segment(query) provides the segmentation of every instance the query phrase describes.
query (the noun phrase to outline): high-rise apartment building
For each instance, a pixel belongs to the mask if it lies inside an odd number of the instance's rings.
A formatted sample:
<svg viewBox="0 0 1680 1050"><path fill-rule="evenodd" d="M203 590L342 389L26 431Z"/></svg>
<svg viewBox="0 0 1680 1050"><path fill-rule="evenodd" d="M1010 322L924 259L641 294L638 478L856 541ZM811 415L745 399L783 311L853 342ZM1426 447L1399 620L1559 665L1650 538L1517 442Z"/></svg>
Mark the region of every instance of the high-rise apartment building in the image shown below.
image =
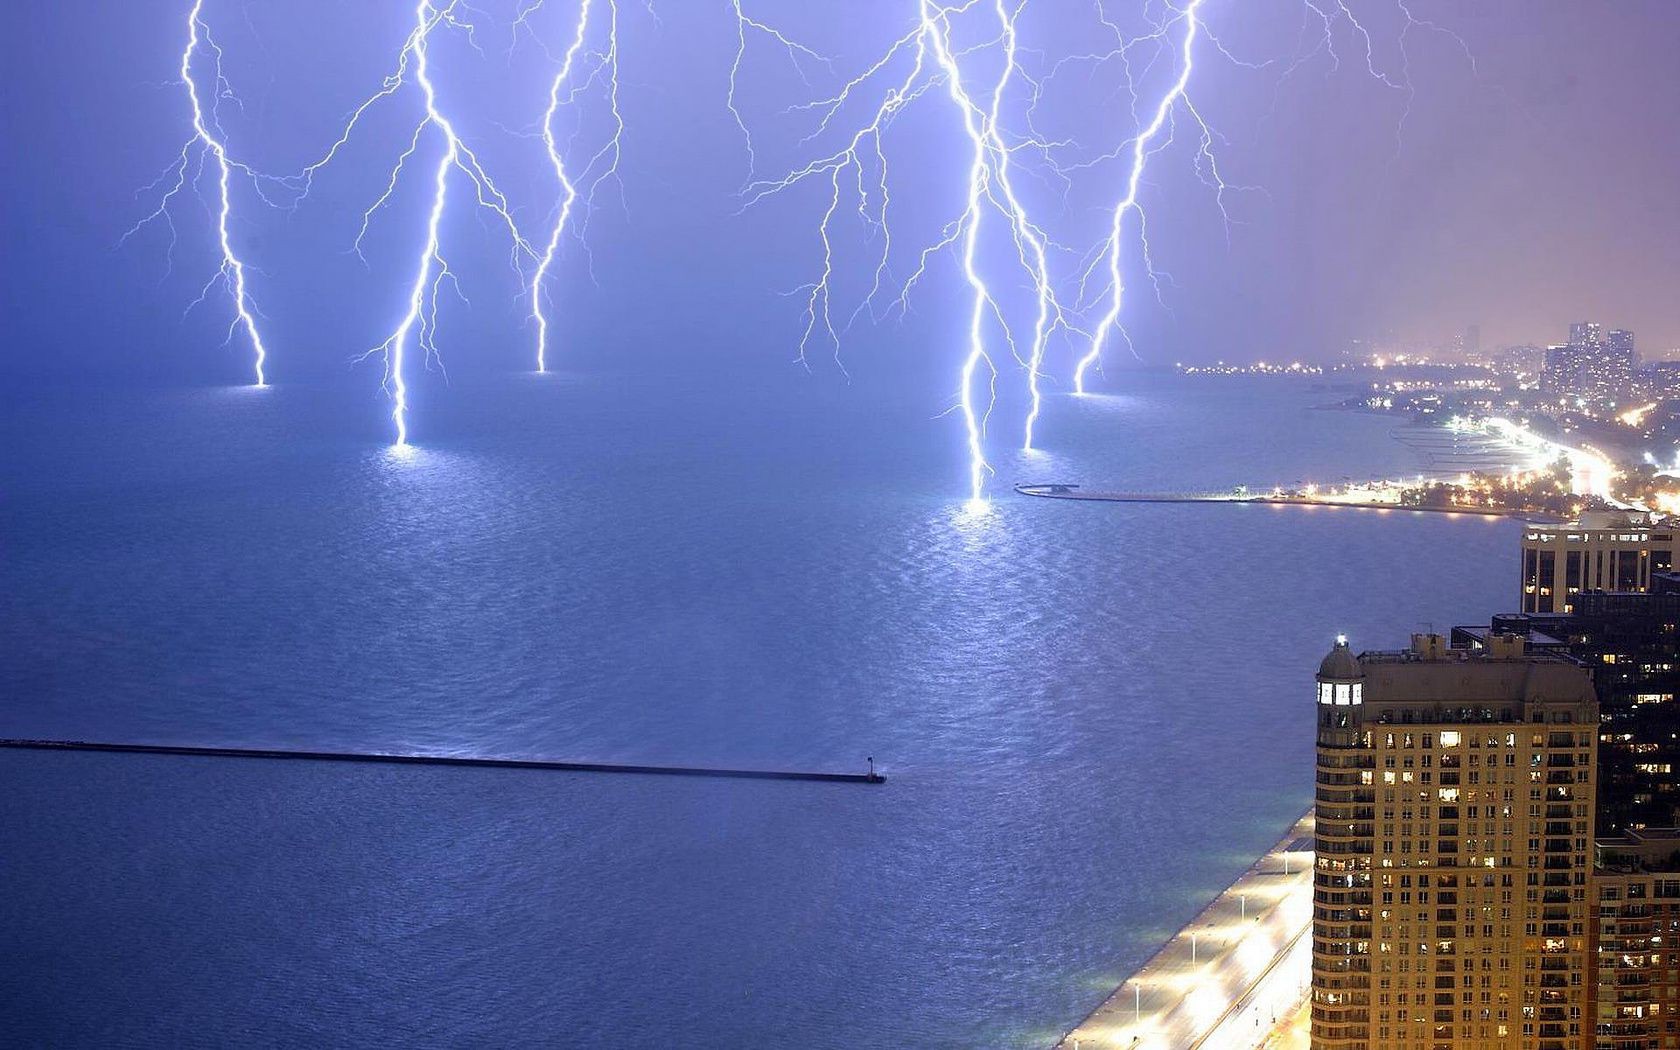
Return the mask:
<svg viewBox="0 0 1680 1050"><path fill-rule="evenodd" d="M1583 348L1571 342L1566 344L1553 344L1545 347L1541 377L1541 390L1558 398L1575 395L1581 383Z"/></svg>
<svg viewBox="0 0 1680 1050"><path fill-rule="evenodd" d="M1621 837L1598 840L1593 885L1596 906L1592 924L1593 959L1590 981L1595 995L1595 1050L1673 1050L1680 1047L1680 830L1668 829L1629 832Z"/></svg>
<svg viewBox="0 0 1680 1050"><path fill-rule="evenodd" d="M1604 330L1601 324L1594 322L1577 322L1571 324L1569 341L1572 345L1591 347L1600 345L1604 339Z"/></svg>
<svg viewBox="0 0 1680 1050"><path fill-rule="evenodd" d="M1592 1035L1588 968L1589 870L1598 712L1589 675L1564 654L1529 652L1521 638L1502 636L1480 651L1452 650L1439 635L1418 635L1408 650L1354 654L1341 639L1321 664L1317 678L1317 763L1311 1045L1316 1050L1580 1050Z"/></svg>
<svg viewBox="0 0 1680 1050"><path fill-rule="evenodd" d="M1633 393L1637 355L1632 332L1620 329L1606 333L1600 323L1579 322L1571 325L1569 343L1550 346L1546 352L1541 384L1543 390L1559 399L1574 402L1574 407L1594 413L1605 411L1628 399Z"/></svg>
<svg viewBox="0 0 1680 1050"><path fill-rule="evenodd" d="M1586 590L1649 591L1653 574L1674 569L1680 530L1647 514L1619 512L1587 512L1575 523L1526 525L1523 536L1521 611L1528 613L1571 612L1576 594Z"/></svg>
<svg viewBox="0 0 1680 1050"><path fill-rule="evenodd" d="M1493 617L1490 624L1453 628L1452 645L1481 649L1499 635L1522 635L1530 649L1548 649L1570 655L1592 672L1600 710L1600 742L1596 786L1596 833L1602 837L1673 825L1680 815L1680 704L1680 574L1656 573L1648 593L1587 591L1575 596L1571 614L1506 614Z"/></svg>

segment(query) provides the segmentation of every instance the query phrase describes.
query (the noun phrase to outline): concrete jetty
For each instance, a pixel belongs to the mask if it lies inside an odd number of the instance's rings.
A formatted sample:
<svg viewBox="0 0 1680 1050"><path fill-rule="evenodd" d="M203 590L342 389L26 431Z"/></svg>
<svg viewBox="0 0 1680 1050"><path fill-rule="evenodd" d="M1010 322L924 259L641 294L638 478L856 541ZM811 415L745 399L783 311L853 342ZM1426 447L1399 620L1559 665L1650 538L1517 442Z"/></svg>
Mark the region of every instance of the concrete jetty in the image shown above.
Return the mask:
<svg viewBox="0 0 1680 1050"><path fill-rule="evenodd" d="M1401 512L1458 514L1490 517L1520 517L1539 521L1546 516L1516 508L1454 505L1428 506L1288 493L1212 492L1140 492L1086 489L1076 484L1046 483L1042 484L1018 484L1013 487L1017 493L1032 497L1080 501L1132 503L1207 503L1284 506L1324 507Z"/></svg>
<svg viewBox="0 0 1680 1050"><path fill-rule="evenodd" d="M1314 817L1309 810L1275 846L1166 943L1149 961L1057 1044L1057 1050L1246 1050L1263 1046L1296 1016L1310 981Z"/></svg>
<svg viewBox="0 0 1680 1050"><path fill-rule="evenodd" d="M58 740L0 738L0 749L138 754L142 755L372 763L536 770L581 773L603 773L878 784L885 783L885 775L876 770L872 759L867 772L852 773L624 764L425 754L401 754L269 748L247 748Z"/></svg>

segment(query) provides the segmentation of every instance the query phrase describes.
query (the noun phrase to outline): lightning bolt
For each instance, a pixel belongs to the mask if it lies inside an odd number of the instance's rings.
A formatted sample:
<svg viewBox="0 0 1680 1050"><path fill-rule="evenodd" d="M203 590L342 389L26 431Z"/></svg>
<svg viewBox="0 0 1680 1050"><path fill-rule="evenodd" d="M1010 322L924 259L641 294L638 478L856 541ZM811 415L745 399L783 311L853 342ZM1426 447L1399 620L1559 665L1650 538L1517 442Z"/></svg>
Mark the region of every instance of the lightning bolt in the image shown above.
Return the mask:
<svg viewBox="0 0 1680 1050"><path fill-rule="evenodd" d="M819 260L812 279L792 290L803 301L796 358L809 369L812 346L825 342L841 372L844 335L864 316L875 323L908 312L910 298L938 257L951 250L967 290L966 330L952 407L964 424L970 507L983 508L988 478L987 434L998 400L1004 347L1024 372L1027 399L1021 448L1032 452L1044 405L1047 349L1060 332L1083 341L1072 375L1074 394L1086 394L1088 376L1113 338L1126 340L1126 249L1134 235L1143 271L1164 308L1162 282L1172 277L1155 266L1141 197L1150 160L1173 145L1181 124L1190 130L1192 172L1209 190L1230 234L1229 193L1252 189L1227 182L1215 151L1218 137L1190 92L1199 45L1237 66L1258 70L1281 60L1240 60L1202 19L1205 0L1178 0L1142 7L1143 32L1133 37L1095 0L1096 21L1117 41L1109 50L1062 55L1039 77L1022 66L1018 25L1029 0L915 0L913 24L829 93L783 110L809 124L796 148L810 157L777 177L761 177L760 147L738 92L751 41L768 40L806 83L818 66L832 75L833 61L730 0L737 35L725 105L743 138L748 166L742 209L810 183L824 187L814 225ZM171 205L214 164L218 197L214 211L221 263L193 305L220 284L235 306L227 337L243 330L253 347L255 384L264 386L267 354L248 287L248 266L232 247L232 189L237 176L267 205L300 206L376 105L411 89L424 108L353 237L357 254L414 160L433 138L439 151L402 314L383 340L360 356L382 358L397 449L409 445L409 358L418 350L426 367L441 366L437 322L444 288L462 293L441 241L453 181L465 178L477 204L499 219L509 238L509 266L531 299L536 369L546 372L553 328L549 290L560 244L572 228L584 249L598 191L618 178L625 124L620 105L618 0L580 0L568 45L556 62L538 132L558 193L544 240L535 247L525 237L508 201L441 106L429 48L437 29L458 30L477 51L470 0L420 0L392 72L351 111L324 154L292 175L265 175L230 156L219 116L223 100L236 100L223 74L223 55L203 17L203 0L192 0L179 70L192 110L193 135L151 189L166 185L157 207L123 237L158 219L177 237ZM929 94L943 94L968 145L966 176L945 221L913 251L907 277L892 279L899 257L888 133L907 108ZM1120 64L1136 132L1109 152L1071 164L1060 157L1074 143L1050 141L1036 129L1048 82L1068 67ZM1280 82L1322 54L1333 72L1342 63L1338 37L1361 49L1365 74L1406 96L1396 141L1409 114L1412 92L1409 38L1415 31L1444 34L1476 65L1463 39L1396 0L1398 60L1379 61L1374 34L1346 0L1301 0L1304 27L1317 21L1317 40L1298 41ZM1078 172L1122 160L1120 196L1108 210L1107 234L1088 252L1075 252L1051 239L1018 190L1021 170L1071 188ZM867 290L849 309L836 309L837 238L851 215L872 243ZM561 113L593 89L602 92L611 130L591 154L557 131ZM1060 256L1080 260L1072 309L1064 305L1053 271ZM1025 317L996 291L1007 278L1024 284L1032 304ZM1139 85L1160 62L1171 80L1146 108ZM513 24L514 42L548 0L523 0ZM1007 128L1005 102L1025 99L1024 135ZM210 95L194 74L207 59L214 68ZM1100 318L1090 327L1079 318L1100 301ZM1151 56L1135 70L1133 52L1146 44ZM1037 168L1023 168L1022 153L1038 157ZM993 241L1012 249L1000 258Z"/></svg>
<svg viewBox="0 0 1680 1050"><path fill-rule="evenodd" d="M404 148L390 169L384 190L365 211L353 244L359 255L373 218L390 201L409 162L419 150L428 128L441 136L443 148L432 171L432 194L403 314L390 334L360 357L380 357L384 364L383 385L390 395L396 449L408 447L408 395L407 360L411 346L423 352L425 365L441 364L437 341L439 300L445 284L466 301L441 245L441 225L446 214L451 174L458 173L472 185L477 204L500 220L510 238L510 264L524 285L523 262L539 255L519 230L508 201L441 108L431 70L429 46L433 32L440 26L464 29L471 44L473 27L458 17L459 0L418 0L414 10L414 25L399 54L397 71L387 77L380 89L357 106L326 153L293 178L304 197L317 174L336 158L370 108L412 81L418 88L424 111Z"/></svg>
<svg viewBox="0 0 1680 1050"><path fill-rule="evenodd" d="M808 366L810 346L818 337L831 346L839 368L842 333L866 312L873 319L908 310L908 300L936 254L954 247L969 294L967 335L955 396L955 411L962 417L968 460L969 508L984 508L986 481L994 471L985 455L987 427L996 404L999 369L987 332L994 327L1027 376L1032 405L1024 429L1024 446L1030 449L1042 399L1040 382L1047 343L1058 329L1077 330L1052 281L1050 256L1058 247L1032 219L1017 188L1011 160L1020 149L1044 149L1048 145L1030 136L1013 142L1002 128L1002 104L1018 71L1016 22L1019 12L999 0L947 4L918 0L916 23L859 73L828 96L794 106L792 112L814 114L814 128L800 141L803 146L831 131L849 109L861 107L863 113L838 145L776 178L751 178L743 192L745 208L809 181L826 183L826 202L815 224L821 262L815 279L795 290L805 299L796 359ZM892 203L890 167L884 136L907 106L942 85L969 144L969 165L958 212L916 256L916 263L883 315L874 308L887 283L895 245L889 215ZM833 313L836 225L849 194L862 227L880 237L870 287L842 326ZM1014 324L991 287L995 279L981 253L983 218L990 213L1002 219L1034 301L1032 331L1023 353ZM750 165L756 172L758 160L753 135L736 102L748 35L762 35L778 45L795 66L819 53L747 14L735 0L739 43L726 102L747 144ZM976 11L989 11L997 24L986 42L972 47L956 47L952 40L954 20ZM978 95L968 86L963 65L981 50L993 55L999 70L984 94Z"/></svg>
<svg viewBox="0 0 1680 1050"><path fill-rule="evenodd" d="M203 0L195 0L187 15L187 41L179 59L179 75L191 105L193 134L169 169L175 178L155 209L123 234L119 245L152 221L161 219L169 226L171 251L175 242L175 227L168 208L179 194L199 180L206 157L214 160L217 176L217 198L214 210L216 239L222 262L191 305L201 302L218 282L229 290L235 316L228 326L228 339L242 327L252 347L254 386L266 387L267 350L255 319L258 312L252 302L247 283L246 265L233 246L229 227L232 215L231 180L236 171L254 181L261 196L261 180L265 177L230 158L218 117L220 99L232 96L222 72L222 54L202 17ZM202 46L212 58L213 99L207 113L192 71ZM198 156L198 168L189 175L195 151ZM152 187L170 177L167 171Z"/></svg>
<svg viewBox="0 0 1680 1050"><path fill-rule="evenodd" d="M617 176L625 122L619 107L618 46L618 8L616 0L605 0L608 21L605 48L598 55L589 77L573 82L589 30L594 0L582 0L572 39L551 82L541 132L546 155L561 193L554 220L530 282L532 316L537 329L536 371L546 372L550 322L546 311L547 297L543 287L553 266L558 247L581 195L586 216L592 212L596 190L605 182ZM595 81L605 77L607 106L613 129L607 140L584 164L580 178L584 184L582 191L570 173L555 130L555 122L562 107L574 103ZM540 0L522 12L515 24L521 24L544 5Z"/></svg>
<svg viewBox="0 0 1680 1050"><path fill-rule="evenodd" d="M1122 270L1124 222L1128 213L1138 209L1140 186L1153 143L1166 127L1175 104L1185 98L1193 70L1194 47L1199 26L1199 10L1204 0L1189 0L1179 15L1184 24L1177 77L1159 101L1151 120L1132 140L1124 194L1112 209L1109 232L1101 253L1106 259L1109 285L1108 306L1092 333L1089 348L1075 367L1075 394L1085 395L1085 378L1089 368L1099 362L1103 346L1116 330L1123 306L1125 286ZM1148 242L1140 211L1140 236L1146 254Z"/></svg>
<svg viewBox="0 0 1680 1050"><path fill-rule="evenodd" d="M1075 394L1085 394L1088 370L1099 366L1104 345L1116 335L1131 344L1120 321L1126 290L1122 270L1124 224L1129 213L1137 213L1139 259L1161 305L1161 272L1154 266L1140 191L1149 158L1171 145L1176 117L1181 114L1196 128L1195 173L1211 191L1229 236L1232 220L1226 203L1229 191L1260 189L1228 183L1220 170L1213 144L1217 137L1190 94L1197 42L1204 38L1217 54L1237 66L1252 70L1263 69L1274 61L1251 62L1238 59L1216 36L1201 17L1202 0L1190 0L1181 7L1170 6L1151 32L1129 41L1098 1L1099 20L1122 41L1108 53L1071 56L1056 65L1075 60L1101 62L1119 59L1135 106L1138 95L1129 56L1133 46L1166 38L1176 23L1184 26L1177 49L1177 76L1158 101L1150 121L1125 145L1090 162L1067 166L1069 170L1087 167L1128 154L1123 194L1111 210L1109 232L1094 262L1081 279L1082 290L1097 267L1106 262L1106 307L1075 370ZM1290 62L1279 81L1292 76L1316 55L1326 55L1333 74L1343 61L1335 39L1339 29L1355 39L1363 54L1363 69L1369 78L1404 95L1405 105L1396 124L1396 155L1401 150L1403 130L1415 92L1411 79L1408 39L1415 30L1445 35L1463 53L1473 73L1478 69L1473 55L1462 37L1438 23L1416 17L1405 0L1394 0L1401 27L1397 40L1400 70L1398 76L1378 62L1374 34L1345 0L1302 0L1303 15L1317 22L1318 32L1311 48Z"/></svg>

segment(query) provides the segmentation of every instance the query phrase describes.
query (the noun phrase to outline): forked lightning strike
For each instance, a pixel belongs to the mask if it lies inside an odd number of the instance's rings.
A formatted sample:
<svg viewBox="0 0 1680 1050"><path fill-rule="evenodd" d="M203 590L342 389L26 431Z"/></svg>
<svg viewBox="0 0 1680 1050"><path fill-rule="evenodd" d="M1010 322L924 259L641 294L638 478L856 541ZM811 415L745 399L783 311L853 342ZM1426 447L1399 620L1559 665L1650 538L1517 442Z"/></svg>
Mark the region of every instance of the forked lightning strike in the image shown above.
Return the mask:
<svg viewBox="0 0 1680 1050"><path fill-rule="evenodd" d="M202 16L203 0L195 0L187 16L187 42L180 56L179 74L191 105L193 136L182 148L173 166L174 182L163 195L156 209L123 234L124 241L143 226L159 218L171 228L171 249L176 235L169 207L182 190L197 183L206 154L214 159L217 175L217 199L214 205L217 241L222 261L194 303L201 301L218 281L227 287L236 313L228 328L229 339L238 328L243 328L252 346L254 386L267 386L266 367L267 351L261 335L247 285L246 265L233 247L229 228L232 213L231 180L235 170L259 186L263 176L230 158L218 117L219 102L226 94L220 52ZM194 58L199 55L201 41L212 57L212 103L207 113L193 71ZM199 168L190 174L195 146L199 156Z"/></svg>
<svg viewBox="0 0 1680 1050"><path fill-rule="evenodd" d="M372 215L389 201L407 161L415 154L428 127L441 133L444 147L433 173L433 192L425 226L425 235L402 317L388 338L362 356L380 355L385 363L385 381L391 397L396 448L408 446L406 359L410 341L424 353L427 364L439 360L436 340L438 301L445 280L460 295L459 284L442 251L439 232L446 210L451 172L458 171L475 187L477 202L503 220L511 239L514 266L536 253L520 233L505 196L496 187L472 151L463 144L452 121L440 110L430 67L430 35L441 25L456 25L454 14L460 0L452 0L440 7L431 0L418 0L415 10L415 28L405 45L426 112L416 127L406 150L395 161L385 190L364 213L356 244L359 249ZM409 68L406 59L401 62L397 76L399 84ZM390 94L395 88L390 83L368 103ZM348 139L351 129L347 126L334 149ZM356 120L365 109L366 102L351 120Z"/></svg>
<svg viewBox="0 0 1680 1050"><path fill-rule="evenodd" d="M595 190L607 180L616 177L625 122L619 107L618 0L604 0L608 25L605 48L594 57L595 67L586 78L577 71L584 54L595 0L581 0L573 35L550 85L540 135L560 193L553 223L530 282L531 312L537 330L536 371L546 373L550 325L547 308L549 301L545 287L561 241L582 195L585 211L592 209ZM562 108L576 102L594 80L605 77L606 92L612 131L608 139L585 163L576 178L569 169L554 125ZM515 26L524 25L545 3L539 0L520 13Z"/></svg>
<svg viewBox="0 0 1680 1050"><path fill-rule="evenodd" d="M1103 250L1108 272L1108 305L1092 334L1089 349L1076 365L1074 379L1075 394L1085 394L1085 373L1099 360L1105 341L1116 330L1122 310L1125 288L1122 266L1122 248L1125 218L1130 211L1137 210L1140 187L1152 145L1168 125L1174 106L1185 96L1193 70L1194 46L1199 25L1198 11L1204 0L1190 0L1181 12L1184 25L1177 77L1157 105L1151 121L1131 139L1124 194L1113 207L1108 237ZM1147 253L1147 237L1140 232L1144 245Z"/></svg>
<svg viewBox="0 0 1680 1050"><path fill-rule="evenodd" d="M788 113L814 114L814 125L798 144L803 147L832 133L854 109L861 112L839 144L773 179L758 175L764 144L741 112L739 87L750 40L765 38L804 76L808 59L830 60L743 9L743 0L732 0L737 32L726 105L745 142L750 174L744 197L748 206L812 180L827 184L816 223L819 258L816 277L798 289L805 299L796 357L806 363L813 340L822 339L838 354L842 333L864 312L879 321L874 309L893 255L889 161L883 135L905 108L935 86L944 85L969 144L966 186L955 218L921 252L886 313L903 310L934 255L956 245L970 298L956 403L965 424L971 506L983 506L986 479L992 471L985 452L988 421L998 402L996 357L988 347L988 332L999 334L1025 371L1026 403L1022 449L1032 451L1043 408L1047 345L1058 332L1082 338L1083 349L1072 362L1072 392L1086 394L1090 371L1116 336L1130 342L1123 323L1131 229L1136 229L1137 261L1163 305L1163 272L1155 267L1142 199L1150 160L1172 146L1180 119L1192 129L1191 165L1230 231L1229 194L1244 188L1227 182L1214 149L1218 136L1190 94L1198 48L1204 40L1216 55L1242 68L1259 71L1277 61L1249 62L1237 58L1204 22L1204 0L1137 5L1144 29L1130 36L1103 0L1095 0L1097 23L1116 40L1105 52L1063 54L1036 77L1019 67L1018 34L1029 0L916 1L917 23L829 96L791 106ZM1106 209L1106 234L1074 275L1075 302L1101 306L1095 322L1087 327L1059 295L1051 264L1074 253L1051 239L1018 192L1011 161L1023 149L1039 155L1043 174L1068 188L1076 175L1122 160L1119 197ZM1078 143L1046 141L1035 129L1048 82L1072 64L1098 67L1117 62L1135 131L1110 151L1085 160L1062 160ZM1302 12L1320 31L1282 72L1286 79L1318 55L1327 55L1332 71L1340 64L1337 34L1349 35L1363 48L1365 73L1410 97L1408 34L1416 28L1445 33L1464 48L1463 41L1436 24L1415 17L1404 0L1393 0L1401 22L1398 77L1379 64L1372 32L1344 0L1302 0ZM880 237L869 290L841 326L832 306L837 275L835 239L844 201L850 197L865 232ZM1033 300L1032 336L1023 355L1013 320L994 289L1014 274L1024 275ZM1007 273L981 248L981 219L990 212L1004 219L1015 253ZM1005 99L1016 79L1024 84L1025 134L1011 135L1006 125ZM982 105L968 87L973 69L991 61L1000 68ZM953 43L956 27L972 30L975 12L989 9L994 25L975 43ZM1144 81L1164 78L1158 95L1145 100ZM1143 47L1151 50L1147 60L1133 57Z"/></svg>
<svg viewBox="0 0 1680 1050"><path fill-rule="evenodd" d="M1206 22L1206 0L1138 3L1139 32L1130 35L1102 0L1094 0L1096 23L1115 40L1109 50L1051 56L1019 44L1030 0L914 0L912 22L858 71L825 95L789 106L782 115L807 123L794 148L808 153L778 177L762 175L765 142L743 110L741 86L753 42L769 42L804 80L831 73L835 61L746 9L753 0L727 0L736 26L724 105L744 141L748 174L741 196L745 208L813 183L823 186L814 223L818 257L813 278L794 289L803 302L796 358L808 367L813 345L827 344L840 370L843 335L860 320L902 315L935 259L951 248L967 291L965 337L952 409L965 424L969 507L985 506L988 428L999 401L999 340L1024 372L1023 451L1035 450L1045 399L1049 347L1059 333L1082 341L1071 363L1072 393L1083 395L1108 343L1127 336L1127 271L1137 265L1165 305L1142 199L1151 160L1173 147L1180 120L1190 127L1189 164L1231 230L1227 184L1213 147L1218 137L1191 95L1198 50L1251 71L1274 65L1239 59ZM267 353L248 288L248 265L232 246L233 183L238 175L265 204L303 202L376 105L413 88L424 109L351 242L360 255L372 221L392 199L410 162L433 139L439 151L402 315L384 339L361 356L382 358L397 448L409 444L409 357L418 348L428 366L438 362L438 311L444 286L461 291L441 244L453 180L466 179L476 202L499 220L510 241L510 264L530 302L537 372L548 371L554 326L550 290L559 250L569 231L584 243L597 190L618 176L625 124L620 105L618 0L582 0L547 87L537 135L557 192L545 235L534 246L522 232L510 204L441 106L430 49L435 32L457 30L477 50L468 0L418 0L393 72L350 113L324 155L288 176L264 175L230 156L219 117L221 102L232 97L199 0L192 0L179 70L191 106L193 134L156 186L168 183L159 203L134 229L161 218L175 235L171 206L212 161L217 173L216 234L222 261L197 302L221 282L235 306L229 336L242 329L253 347L255 383L265 385ZM899 249L889 133L908 108L930 93L947 97L950 124L966 141L966 174L941 223L908 254ZM1133 131L1111 150L1083 159L1064 159L1079 143L1047 140L1036 129L1050 83L1068 67L1098 67L1118 63ZM1379 61L1376 36L1347 0L1300 0L1303 17L1318 28L1282 67L1280 83L1321 55L1333 73L1343 62L1338 37L1362 50L1364 74L1411 99L1409 36L1415 29L1447 35L1476 67L1462 39L1395 0L1398 60ZM1076 177L1118 161L1122 171L1101 239L1088 253L1054 241L1022 191L1021 173L1070 189ZM852 217L872 245L865 292L837 312L837 240ZM601 92L610 132L592 153L558 130L561 114L595 88ZM522 0L512 24L516 42L550 0ZM1063 300L1055 270L1062 260L1086 260L1071 268L1072 298ZM208 55L214 74L208 105L193 71ZM1038 73L1022 67L1022 54L1044 61ZM1017 284L1025 288L1029 309L1014 304ZM1017 105L1025 133L1007 127ZM1145 99L1148 82L1159 82L1159 95ZM1023 152L1038 158L1034 167L1018 163Z"/></svg>
<svg viewBox="0 0 1680 1050"><path fill-rule="evenodd" d="M1040 399L1039 381L1048 340L1058 328L1074 329L1051 280L1049 256L1056 246L1032 219L1016 188L1011 162L1018 148L1044 146L1029 138L1012 143L1002 128L1002 107L1017 69L1016 10L999 0L947 4L918 0L916 23L861 72L826 97L797 105L793 111L815 114L814 126L800 144L812 142L830 132L850 107L862 106L861 118L836 147L776 178L750 180L743 195L748 206L812 180L826 182L826 205L816 224L821 266L815 279L801 288L805 303L797 357L806 363L812 340L820 335L839 360L842 331L866 311L873 318L893 257L891 176L884 136L904 108L942 85L968 142L968 169L959 210L923 248L886 312L903 311L935 255L956 245L970 298L965 349L955 401L964 423L969 462L970 508L983 508L986 480L993 471L985 455L986 431L996 400L997 366L987 333L994 329L1029 376L1033 407L1024 427L1024 446L1031 448ZM836 223L849 193L855 200L855 212L865 229L880 236L870 287L840 327L833 310ZM981 254L982 219L991 212L1005 223L1014 258L1034 296L1032 335L1024 355L1015 336L1016 326L991 286L998 278ZM819 53L745 13L736 2L739 48L731 76L729 107L746 140L751 165L758 165L752 135L735 102L747 38L761 34L777 44L794 64ZM952 42L956 20L983 10L994 22L979 45L960 46ZM962 63L991 56L998 70L988 92L978 98L968 86Z"/></svg>

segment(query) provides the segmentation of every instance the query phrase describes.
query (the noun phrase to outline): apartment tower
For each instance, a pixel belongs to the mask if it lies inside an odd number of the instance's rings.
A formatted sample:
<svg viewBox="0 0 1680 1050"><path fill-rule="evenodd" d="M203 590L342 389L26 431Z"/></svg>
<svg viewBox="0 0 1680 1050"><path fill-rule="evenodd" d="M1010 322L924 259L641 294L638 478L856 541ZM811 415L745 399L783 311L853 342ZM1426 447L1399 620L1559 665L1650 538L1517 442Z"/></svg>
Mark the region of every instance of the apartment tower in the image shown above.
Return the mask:
<svg viewBox="0 0 1680 1050"><path fill-rule="evenodd" d="M1653 575L1675 569L1680 530L1646 513L1602 511L1583 513L1578 521L1559 524L1529 523L1524 530L1522 544L1522 613L1572 613L1577 595L1588 589L1639 593L1650 589Z"/></svg>
<svg viewBox="0 0 1680 1050"><path fill-rule="evenodd" d="M1319 1050L1583 1050L1594 1037L1588 937L1597 706L1588 674L1565 655L1529 651L1520 637L1496 637L1482 650L1451 649L1438 635L1416 635L1407 650L1353 653L1342 639L1322 662L1317 679L1317 842L1314 895L1311 1046Z"/></svg>

